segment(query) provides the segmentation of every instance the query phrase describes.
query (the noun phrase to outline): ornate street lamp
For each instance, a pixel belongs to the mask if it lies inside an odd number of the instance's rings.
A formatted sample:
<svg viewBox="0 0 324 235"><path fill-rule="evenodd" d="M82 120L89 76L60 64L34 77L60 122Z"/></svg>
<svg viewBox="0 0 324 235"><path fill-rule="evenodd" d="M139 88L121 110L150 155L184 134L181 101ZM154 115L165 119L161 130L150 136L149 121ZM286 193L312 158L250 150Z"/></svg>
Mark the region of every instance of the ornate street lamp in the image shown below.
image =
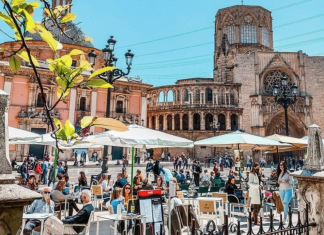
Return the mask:
<svg viewBox="0 0 324 235"><path fill-rule="evenodd" d="M113 70L105 72L97 76L100 78L111 84L112 84L118 79L124 76L126 76L130 73L132 62L134 55L131 51L132 50L128 50L125 54L126 63L127 67L127 72L123 72L121 69L117 69L117 68ZM113 52L115 47L116 41L112 35L107 41L107 43L106 47L102 50L103 54L103 58L105 62L105 66L116 66L116 63L118 59L114 56ZM106 173L107 173L108 169L108 146L104 145L103 161L101 174ZM110 107L111 93L111 89L108 88L107 100L106 109L106 117L110 117ZM89 59L89 62L93 64L93 66L96 62L96 58L97 56L94 51L91 51L88 55Z"/></svg>
<svg viewBox="0 0 324 235"><path fill-rule="evenodd" d="M49 127L51 124L51 118L47 118L49 117L47 115L43 113L42 118L42 122L43 122L47 125L47 129L46 133L50 132L49 131ZM45 153L47 153L47 150L48 146L46 145L45 149Z"/></svg>
<svg viewBox="0 0 324 235"><path fill-rule="evenodd" d="M284 111L285 119L285 128L286 136L289 136L288 119L288 107L295 103L297 99L298 87L295 83L289 87L288 80L286 76L285 75L281 77L281 84L280 88L276 83L273 87L273 96L275 96L275 102L283 107ZM287 162L289 153L287 153L285 157L285 162L288 163L288 167L290 167L290 162L291 161Z"/></svg>

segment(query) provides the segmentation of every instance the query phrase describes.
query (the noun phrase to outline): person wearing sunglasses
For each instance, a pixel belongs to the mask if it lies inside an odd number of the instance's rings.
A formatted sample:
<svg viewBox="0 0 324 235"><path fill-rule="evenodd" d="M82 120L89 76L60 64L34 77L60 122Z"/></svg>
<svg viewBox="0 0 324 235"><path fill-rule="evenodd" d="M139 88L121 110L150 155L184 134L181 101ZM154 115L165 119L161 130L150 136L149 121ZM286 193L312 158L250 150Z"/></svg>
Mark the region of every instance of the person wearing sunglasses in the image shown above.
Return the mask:
<svg viewBox="0 0 324 235"><path fill-rule="evenodd" d="M49 209L49 213L54 213L54 203L50 198L51 188L49 187L45 187L42 193L43 198L41 199L37 199L33 201L28 211L27 212L28 214L37 213L46 213L46 208L48 205ZM38 220L32 219L26 223L24 230L23 228L23 234L26 235L31 235L33 230L36 228L38 228L41 224L42 223Z"/></svg>
<svg viewBox="0 0 324 235"><path fill-rule="evenodd" d="M126 209L128 205L128 201L133 198L132 197L131 185L128 183L126 183L123 188L122 193L122 195L124 199L124 205Z"/></svg>

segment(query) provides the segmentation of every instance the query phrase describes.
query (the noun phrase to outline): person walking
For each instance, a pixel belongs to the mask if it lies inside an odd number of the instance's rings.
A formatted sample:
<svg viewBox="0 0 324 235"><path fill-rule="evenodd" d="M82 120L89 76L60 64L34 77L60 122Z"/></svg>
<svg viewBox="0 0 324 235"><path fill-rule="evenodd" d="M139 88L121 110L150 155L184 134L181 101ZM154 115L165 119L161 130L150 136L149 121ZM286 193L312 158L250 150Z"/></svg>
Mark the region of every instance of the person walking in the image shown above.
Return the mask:
<svg viewBox="0 0 324 235"><path fill-rule="evenodd" d="M178 159L178 165L179 169L181 169L183 158L182 160L182 156L181 155Z"/></svg>
<svg viewBox="0 0 324 235"><path fill-rule="evenodd" d="M195 161L197 160L193 161L193 169L194 181L196 186L199 186L199 181L200 175L202 171L201 172L201 168L197 161Z"/></svg>
<svg viewBox="0 0 324 235"><path fill-rule="evenodd" d="M46 185L47 185L47 176L49 164L49 162L45 159L42 165L42 176L43 184Z"/></svg>
<svg viewBox="0 0 324 235"><path fill-rule="evenodd" d="M262 205L261 194L261 190L263 186L261 179L260 170L260 164L255 162L253 165L252 170L250 171L248 183L249 187L249 196L251 199L251 206L253 210L252 215L254 222L255 225L260 225L260 221L258 221L258 215Z"/></svg>
<svg viewBox="0 0 324 235"><path fill-rule="evenodd" d="M290 200L292 199L293 191L292 184L293 186L293 179L291 175L290 177L290 173L286 164L284 161L281 161L279 165L278 164L277 175L278 179L279 189L280 198L284 207L284 218L283 223L287 225L287 218Z"/></svg>

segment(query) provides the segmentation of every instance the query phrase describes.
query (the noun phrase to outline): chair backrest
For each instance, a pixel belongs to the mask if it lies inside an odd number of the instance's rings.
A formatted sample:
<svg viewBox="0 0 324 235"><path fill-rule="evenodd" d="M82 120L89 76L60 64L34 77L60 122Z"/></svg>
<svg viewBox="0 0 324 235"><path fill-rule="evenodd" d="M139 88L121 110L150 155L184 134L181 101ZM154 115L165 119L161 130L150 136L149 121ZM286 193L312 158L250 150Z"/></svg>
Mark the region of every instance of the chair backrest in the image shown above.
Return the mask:
<svg viewBox="0 0 324 235"><path fill-rule="evenodd" d="M112 205L108 205L108 210L110 214L114 214L113 206Z"/></svg>
<svg viewBox="0 0 324 235"><path fill-rule="evenodd" d="M209 188L210 187L199 187L198 192L199 193L208 193L209 191L208 192Z"/></svg>
<svg viewBox="0 0 324 235"><path fill-rule="evenodd" d="M215 186L218 185L216 186L220 186L222 182L221 181L220 179L214 179L213 182Z"/></svg>
<svg viewBox="0 0 324 235"><path fill-rule="evenodd" d="M179 186L180 190L183 190L188 191L189 189L189 185L185 184L180 184Z"/></svg>
<svg viewBox="0 0 324 235"><path fill-rule="evenodd" d="M220 188L221 187L210 187L209 193L210 191L210 193L215 192L219 192Z"/></svg>
<svg viewBox="0 0 324 235"><path fill-rule="evenodd" d="M91 187L92 195L102 195L103 194L101 185L92 185Z"/></svg>
<svg viewBox="0 0 324 235"><path fill-rule="evenodd" d="M199 211L202 213L212 213L216 212L215 207L215 205L213 201L201 200L199 200Z"/></svg>
<svg viewBox="0 0 324 235"><path fill-rule="evenodd" d="M241 189L234 189L234 195L239 198L243 198L244 197L243 192L243 190Z"/></svg>
<svg viewBox="0 0 324 235"><path fill-rule="evenodd" d="M231 203L239 203L239 199L234 195L230 194L226 197L228 197L228 202Z"/></svg>
<svg viewBox="0 0 324 235"><path fill-rule="evenodd" d="M218 197L223 199L223 202L224 204L228 202L227 197L227 193L223 193L219 192L220 193L212 193L212 197Z"/></svg>

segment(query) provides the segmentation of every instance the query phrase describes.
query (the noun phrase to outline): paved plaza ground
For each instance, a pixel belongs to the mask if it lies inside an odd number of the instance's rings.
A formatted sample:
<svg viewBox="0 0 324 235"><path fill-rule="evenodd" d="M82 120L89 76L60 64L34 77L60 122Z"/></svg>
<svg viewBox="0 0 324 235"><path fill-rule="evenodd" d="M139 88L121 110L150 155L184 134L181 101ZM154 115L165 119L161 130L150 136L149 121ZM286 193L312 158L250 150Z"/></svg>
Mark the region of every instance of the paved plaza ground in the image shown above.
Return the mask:
<svg viewBox="0 0 324 235"><path fill-rule="evenodd" d="M85 167L77 166L79 167L73 166L73 161L68 162L69 166L70 183L75 184L79 181L77 179L80 171L84 171L89 181L90 181L90 176L98 174L101 172L101 167L92 162L88 162ZM109 166L108 173L112 176L112 180L116 180L116 176L118 172L121 172L122 166L120 165L116 165L116 161L109 161ZM104 220L99 222L100 231L99 235L113 234L113 230L110 226L109 222ZM90 230L90 234L93 235L97 234L96 231L97 224L96 223L98 215L103 214L107 214L107 211L99 212L101 211L96 210L95 215L94 221L91 225ZM134 175L138 168L145 174L145 169L146 163L142 163L134 165ZM266 231L270 223L269 217L266 217L268 213L264 212L265 213L260 213L265 216L263 221ZM246 218L241 218L241 230L247 232L247 222ZM162 162L162 165L167 168L173 169L173 165L172 162ZM274 225L278 228L280 216L275 214ZM267 176L270 175L270 168L265 168L263 173ZM298 219L296 214L294 212L292 220L295 225ZM131 170L131 166L127 166L127 172L130 180ZM293 207L297 207L297 202L296 204L295 198L292 202ZM258 226L253 226L254 232L257 232L259 228ZM224 169L224 174L228 174L229 168ZM203 230L206 226L207 221L204 221L202 228ZM237 223L237 219L233 219L234 223ZM77 205L81 208L83 206L80 204ZM212 170L212 167L210 167L209 170ZM41 188L45 187L42 184ZM183 234L187 234L185 231ZM218 220L218 224L220 223ZM231 220L228 221L231 222Z"/></svg>

